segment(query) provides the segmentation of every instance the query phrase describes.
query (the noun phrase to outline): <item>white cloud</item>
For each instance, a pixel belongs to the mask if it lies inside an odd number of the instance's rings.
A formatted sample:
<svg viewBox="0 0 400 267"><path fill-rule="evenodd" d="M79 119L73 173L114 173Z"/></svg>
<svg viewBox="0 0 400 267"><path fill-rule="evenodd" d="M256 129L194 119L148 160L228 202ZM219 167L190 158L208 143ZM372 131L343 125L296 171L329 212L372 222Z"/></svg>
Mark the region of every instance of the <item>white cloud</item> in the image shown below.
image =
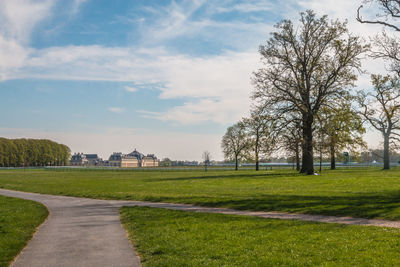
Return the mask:
<svg viewBox="0 0 400 267"><path fill-rule="evenodd" d="M49 0L42 1L24 0L4 0L0 2L0 19L1 17L0 31L3 36L8 39L12 39L22 43L25 43L29 41L30 35L33 29L37 24L39 22L51 15L51 9L55 1Z"/></svg>
<svg viewBox="0 0 400 267"><path fill-rule="evenodd" d="M136 92L138 89L135 87L126 86L124 87L125 91L130 92Z"/></svg>
<svg viewBox="0 0 400 267"><path fill-rule="evenodd" d="M216 8L215 11L219 13L222 13L235 11L248 13L249 12L256 12L269 11L273 10L275 6L269 1L249 1L245 3L235 4L231 6L221 6Z"/></svg>
<svg viewBox="0 0 400 267"><path fill-rule="evenodd" d="M122 114L125 110L124 108L118 107L109 107L108 110L113 113Z"/></svg>

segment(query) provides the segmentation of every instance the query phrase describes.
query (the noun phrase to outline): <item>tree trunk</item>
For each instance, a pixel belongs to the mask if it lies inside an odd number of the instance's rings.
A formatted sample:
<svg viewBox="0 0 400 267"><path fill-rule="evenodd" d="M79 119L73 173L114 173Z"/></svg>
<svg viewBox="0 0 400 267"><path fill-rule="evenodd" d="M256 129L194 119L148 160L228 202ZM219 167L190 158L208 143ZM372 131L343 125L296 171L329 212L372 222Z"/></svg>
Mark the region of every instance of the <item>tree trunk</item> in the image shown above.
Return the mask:
<svg viewBox="0 0 400 267"><path fill-rule="evenodd" d="M330 168L331 170L335 170L336 169L336 165L335 150L335 146L333 142L331 140L330 148L331 164Z"/></svg>
<svg viewBox="0 0 400 267"><path fill-rule="evenodd" d="M256 171L259 171L259 162L258 147L258 137L256 141L255 156L255 162L256 166L254 167L256 167Z"/></svg>
<svg viewBox="0 0 400 267"><path fill-rule="evenodd" d="M295 152L296 166L296 170L299 171L300 171L300 155L299 146L300 145L296 144Z"/></svg>
<svg viewBox="0 0 400 267"><path fill-rule="evenodd" d="M312 115L304 114L303 117L303 134L302 155L302 167L300 171L300 173L304 173L310 175L314 174L313 150L313 138L312 134L313 132L312 127L313 121L313 117Z"/></svg>
<svg viewBox="0 0 400 267"><path fill-rule="evenodd" d="M389 134L384 134L384 148L383 157L384 165L383 169L386 170L390 169L390 163L389 146Z"/></svg>
<svg viewBox="0 0 400 267"><path fill-rule="evenodd" d="M238 168L238 158L239 157L235 156L235 169L237 172Z"/></svg>

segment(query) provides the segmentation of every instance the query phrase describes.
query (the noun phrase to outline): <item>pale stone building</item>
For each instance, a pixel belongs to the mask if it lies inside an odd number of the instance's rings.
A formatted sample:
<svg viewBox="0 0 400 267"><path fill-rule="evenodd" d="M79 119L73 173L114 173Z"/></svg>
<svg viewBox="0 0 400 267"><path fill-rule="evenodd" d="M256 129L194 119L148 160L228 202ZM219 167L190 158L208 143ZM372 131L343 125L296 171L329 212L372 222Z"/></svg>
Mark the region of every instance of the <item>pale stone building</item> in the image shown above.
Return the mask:
<svg viewBox="0 0 400 267"><path fill-rule="evenodd" d="M158 165L158 159L153 155L155 154L149 154L146 156L135 149L134 151L128 154L123 154L119 152L117 153L113 153L110 157L108 163L109 166L116 167L126 168L145 167L157 167Z"/></svg>
<svg viewBox="0 0 400 267"><path fill-rule="evenodd" d="M99 155L95 154L90 154L76 153L71 157L70 164L68 165L75 166L94 166L101 165L102 163L102 159L97 156Z"/></svg>

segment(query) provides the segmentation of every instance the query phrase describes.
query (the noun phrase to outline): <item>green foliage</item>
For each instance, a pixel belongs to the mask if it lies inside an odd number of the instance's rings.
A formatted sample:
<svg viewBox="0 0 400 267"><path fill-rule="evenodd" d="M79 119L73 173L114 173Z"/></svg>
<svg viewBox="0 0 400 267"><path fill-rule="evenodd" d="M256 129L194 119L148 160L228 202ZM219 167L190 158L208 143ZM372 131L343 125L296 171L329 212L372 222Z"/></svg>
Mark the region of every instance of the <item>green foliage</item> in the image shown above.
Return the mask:
<svg viewBox="0 0 400 267"><path fill-rule="evenodd" d="M3 267L8 266L13 259L22 249L31 238L35 230L44 220L47 217L48 213L47 209L41 204L31 201L0 196L0 266Z"/></svg>
<svg viewBox="0 0 400 267"><path fill-rule="evenodd" d="M22 139L12 139L0 138L0 167L13 167L36 166L62 166L67 165L70 157L70 149L65 145L48 140Z"/></svg>
<svg viewBox="0 0 400 267"><path fill-rule="evenodd" d="M292 220L280 220L217 214L198 213L141 207L123 207L121 211L122 221L141 257L143 266L398 266L400 262L398 255L400 230L396 229L304 222Z"/></svg>

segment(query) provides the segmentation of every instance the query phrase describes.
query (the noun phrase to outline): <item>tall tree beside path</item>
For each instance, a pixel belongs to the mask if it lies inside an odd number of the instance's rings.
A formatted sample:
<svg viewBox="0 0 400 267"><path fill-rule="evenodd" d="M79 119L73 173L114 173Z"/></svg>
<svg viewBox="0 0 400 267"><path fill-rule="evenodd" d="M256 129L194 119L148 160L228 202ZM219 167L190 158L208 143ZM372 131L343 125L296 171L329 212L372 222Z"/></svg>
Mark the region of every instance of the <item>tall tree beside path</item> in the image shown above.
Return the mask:
<svg viewBox="0 0 400 267"><path fill-rule="evenodd" d="M260 52L262 59L263 67L254 73L254 82L256 89L253 94L253 99L264 102L266 106L275 106L278 113L295 112L301 117L302 137L302 167L300 172L308 174L314 174L313 149L313 131L315 117L321 107L329 105L332 100L340 98L348 93L347 88L353 86L356 79L355 71L360 69L360 57L368 47L362 44L360 38L350 34L345 23L337 21L328 22L328 16L317 17L313 11L309 10L301 14L300 23L296 28L290 20L283 20L275 26L276 30L265 45L260 46Z"/></svg>
<svg viewBox="0 0 400 267"><path fill-rule="evenodd" d="M359 92L358 101L361 107L361 114L369 123L372 126L382 134L384 141L384 149L383 153L384 165L384 169L390 169L390 145L400 140L400 82L398 78L391 76L371 75L372 84L374 85L374 91L367 93L361 91Z"/></svg>
<svg viewBox="0 0 400 267"><path fill-rule="evenodd" d="M240 159L246 158L246 153L250 143L246 131L245 125L241 121L228 128L225 134L222 139L221 145L224 155L226 159L235 161L235 170L238 170L238 163Z"/></svg>

